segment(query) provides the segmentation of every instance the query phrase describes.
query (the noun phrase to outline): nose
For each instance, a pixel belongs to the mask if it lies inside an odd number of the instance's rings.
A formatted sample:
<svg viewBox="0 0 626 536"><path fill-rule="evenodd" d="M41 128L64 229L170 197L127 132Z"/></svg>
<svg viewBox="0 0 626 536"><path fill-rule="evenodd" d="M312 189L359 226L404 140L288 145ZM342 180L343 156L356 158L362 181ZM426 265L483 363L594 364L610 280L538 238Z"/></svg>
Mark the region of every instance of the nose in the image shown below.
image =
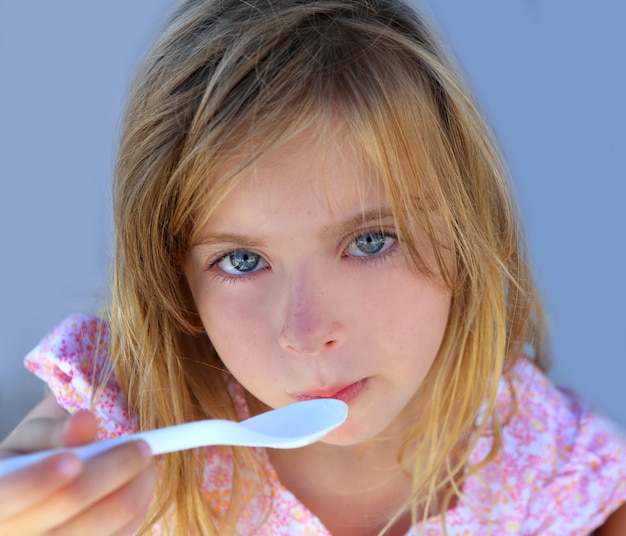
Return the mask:
<svg viewBox="0 0 626 536"><path fill-rule="evenodd" d="M283 325L279 335L279 344L283 349L292 354L302 356L317 356L329 350L340 347L343 343L345 338L345 328L336 316L337 306L333 307L333 302L336 298L331 288L324 284L324 277L320 276L316 277L309 273L304 273L291 280L286 291L285 309Z"/></svg>

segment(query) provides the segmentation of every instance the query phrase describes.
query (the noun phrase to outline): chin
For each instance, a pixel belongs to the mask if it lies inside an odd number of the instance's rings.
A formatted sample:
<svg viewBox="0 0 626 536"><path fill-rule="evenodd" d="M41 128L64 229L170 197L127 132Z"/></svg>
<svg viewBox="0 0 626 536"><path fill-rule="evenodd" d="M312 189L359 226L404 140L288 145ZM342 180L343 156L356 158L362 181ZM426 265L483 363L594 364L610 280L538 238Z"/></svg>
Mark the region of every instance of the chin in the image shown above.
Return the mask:
<svg viewBox="0 0 626 536"><path fill-rule="evenodd" d="M348 420L338 428L332 431L322 438L320 442L327 445L347 447L356 446L375 437L383 431L381 430L364 429L350 422L349 417Z"/></svg>

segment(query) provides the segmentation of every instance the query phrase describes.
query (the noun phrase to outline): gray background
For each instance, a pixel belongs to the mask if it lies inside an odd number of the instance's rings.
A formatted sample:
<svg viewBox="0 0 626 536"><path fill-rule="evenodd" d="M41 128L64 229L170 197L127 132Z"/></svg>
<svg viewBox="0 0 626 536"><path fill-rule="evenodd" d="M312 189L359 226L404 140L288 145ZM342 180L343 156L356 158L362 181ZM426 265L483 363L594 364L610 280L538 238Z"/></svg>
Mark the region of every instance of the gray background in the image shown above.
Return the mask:
<svg viewBox="0 0 626 536"><path fill-rule="evenodd" d="M550 376L582 393L605 412L626 426L626 355L625 198L626 52L626 2L622 0L432 0L424 2L449 42L484 107L501 142L511 168L530 247L552 325L555 362ZM90 2L83 0L0 0L0 360L0 437L4 436L43 395L41 383L22 369L22 358L50 328L74 311L98 312L105 291L110 249L110 178L121 109L132 74L172 4L171 0L113 0Z"/></svg>

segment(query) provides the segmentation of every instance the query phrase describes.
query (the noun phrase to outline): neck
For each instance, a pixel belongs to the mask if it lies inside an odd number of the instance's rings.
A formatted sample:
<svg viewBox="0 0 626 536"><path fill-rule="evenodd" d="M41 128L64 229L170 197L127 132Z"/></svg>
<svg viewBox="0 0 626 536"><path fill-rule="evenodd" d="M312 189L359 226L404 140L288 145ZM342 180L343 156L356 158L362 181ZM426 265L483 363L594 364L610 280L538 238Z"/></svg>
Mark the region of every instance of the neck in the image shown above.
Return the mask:
<svg viewBox="0 0 626 536"><path fill-rule="evenodd" d="M405 535L409 530L411 522L411 511L404 511L391 526L386 526L405 506L412 494L413 486L413 467L408 464L401 466L399 457L407 424L403 419L398 419L381 435L357 445L341 446L320 442L298 449L267 449L268 456L281 483L291 492L319 519L334 536L377 536L384 528L386 536ZM430 516L438 513L435 501L429 509ZM419 519L423 513L418 509L416 513ZM258 410L252 402L251 409Z"/></svg>
<svg viewBox="0 0 626 536"><path fill-rule="evenodd" d="M411 494L412 484L411 472L402 468L398 462L399 440L374 439L364 444L353 446L340 446L318 443L300 449L284 450L269 450L268 454L282 484L288 489L310 510L320 519L334 536L377 535L402 507ZM410 523L410 512L400 518L393 528L403 535L408 531ZM393 530L385 534L393 535Z"/></svg>

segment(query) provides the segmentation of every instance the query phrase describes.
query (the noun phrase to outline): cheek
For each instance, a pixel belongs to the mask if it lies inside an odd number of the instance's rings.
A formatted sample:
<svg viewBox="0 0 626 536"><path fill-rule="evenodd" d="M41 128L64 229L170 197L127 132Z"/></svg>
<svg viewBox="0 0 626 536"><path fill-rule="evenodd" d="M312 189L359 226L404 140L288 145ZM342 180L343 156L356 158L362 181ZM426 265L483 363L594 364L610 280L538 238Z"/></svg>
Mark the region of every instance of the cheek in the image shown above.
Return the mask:
<svg viewBox="0 0 626 536"><path fill-rule="evenodd" d="M438 352L447 326L451 301L450 294L441 283L422 277L409 276L403 281L397 281L398 285L389 286L384 307L379 308L378 318L381 322L380 328L387 334L387 341L398 360L415 364L420 367L429 367Z"/></svg>
<svg viewBox="0 0 626 536"><path fill-rule="evenodd" d="M241 299L232 291L221 293L218 289L209 300L204 300L199 307L200 316L208 336L225 367L249 393L270 406L277 407L284 404L280 397L276 398L277 393L283 393L278 372L281 368L275 355L274 329L271 314L272 305L258 295L254 300L250 294L240 293L246 299Z"/></svg>
<svg viewBox="0 0 626 536"><path fill-rule="evenodd" d="M234 292L222 293L217 290L197 301L197 305L201 319L208 336L221 359L229 369L236 368L242 364L258 362L257 355L267 353L269 325L268 305L259 297L254 297L242 292L241 299Z"/></svg>

